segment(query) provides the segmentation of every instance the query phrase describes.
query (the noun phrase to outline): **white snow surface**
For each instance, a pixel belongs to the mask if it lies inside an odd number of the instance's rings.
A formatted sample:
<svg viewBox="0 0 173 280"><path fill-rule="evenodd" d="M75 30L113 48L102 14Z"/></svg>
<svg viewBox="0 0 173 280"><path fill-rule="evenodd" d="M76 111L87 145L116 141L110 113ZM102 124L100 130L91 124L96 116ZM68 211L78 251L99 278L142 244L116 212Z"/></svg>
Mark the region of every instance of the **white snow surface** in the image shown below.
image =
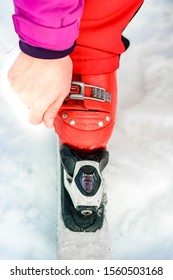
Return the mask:
<svg viewBox="0 0 173 280"><path fill-rule="evenodd" d="M104 173L105 185L108 201L106 207L106 216L110 246L111 259L140 259L173 259L173 77L173 0L166 0L146 0L142 8L129 25L124 34L130 39L131 45L127 52L121 56L121 65L118 71L118 102L116 126L109 145L110 161ZM11 18L13 11L12 1L7 0L1 3L0 19L0 256L0 260L11 259L41 259L56 259L56 224L57 216L56 193L56 136L53 130L46 129L43 125L33 126L27 122L27 111L20 102L10 88L7 79L7 72L18 51L18 39L14 31ZM82 248L71 253L68 259L78 259L78 253L82 254ZM102 252L104 256L104 246Z"/></svg>

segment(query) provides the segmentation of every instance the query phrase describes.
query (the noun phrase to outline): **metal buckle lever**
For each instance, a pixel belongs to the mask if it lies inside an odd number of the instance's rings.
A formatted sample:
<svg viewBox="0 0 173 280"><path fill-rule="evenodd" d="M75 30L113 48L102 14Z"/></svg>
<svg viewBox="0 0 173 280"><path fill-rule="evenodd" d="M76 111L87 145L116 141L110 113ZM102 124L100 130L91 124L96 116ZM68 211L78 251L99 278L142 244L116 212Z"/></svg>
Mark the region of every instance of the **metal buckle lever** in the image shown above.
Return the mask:
<svg viewBox="0 0 173 280"><path fill-rule="evenodd" d="M79 90L79 93L71 93L69 95L70 99L81 100L87 99L92 100L98 101L101 102L111 102L111 94L108 92L103 88L87 84L86 84L82 82L77 81L73 81L71 85L71 87L70 92L77 92L75 91ZM91 88L92 88L92 97L88 97L84 95L84 92L85 86ZM74 86L78 86L78 90L76 87Z"/></svg>
<svg viewBox="0 0 173 280"><path fill-rule="evenodd" d="M71 83L71 87L70 92L72 92L76 91L76 87L73 86L77 85L79 87L80 91L81 92L74 94L76 93L72 93L69 95L70 99L83 100L84 100L84 88L85 84L82 82L75 81Z"/></svg>

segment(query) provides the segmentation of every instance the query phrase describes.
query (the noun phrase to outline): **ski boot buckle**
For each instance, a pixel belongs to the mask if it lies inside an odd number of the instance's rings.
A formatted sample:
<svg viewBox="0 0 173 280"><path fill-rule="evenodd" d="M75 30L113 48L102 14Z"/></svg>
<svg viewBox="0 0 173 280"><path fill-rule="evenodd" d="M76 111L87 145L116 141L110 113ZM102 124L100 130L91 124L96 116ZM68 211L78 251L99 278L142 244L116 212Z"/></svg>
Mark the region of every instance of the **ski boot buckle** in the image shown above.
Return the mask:
<svg viewBox="0 0 173 280"><path fill-rule="evenodd" d="M70 99L81 100L87 99L102 102L111 102L111 94L108 92L103 88L87 84L86 84L82 82L76 81L72 81L71 86L69 97ZM88 88L91 92L91 97L85 95L85 93L87 90Z"/></svg>

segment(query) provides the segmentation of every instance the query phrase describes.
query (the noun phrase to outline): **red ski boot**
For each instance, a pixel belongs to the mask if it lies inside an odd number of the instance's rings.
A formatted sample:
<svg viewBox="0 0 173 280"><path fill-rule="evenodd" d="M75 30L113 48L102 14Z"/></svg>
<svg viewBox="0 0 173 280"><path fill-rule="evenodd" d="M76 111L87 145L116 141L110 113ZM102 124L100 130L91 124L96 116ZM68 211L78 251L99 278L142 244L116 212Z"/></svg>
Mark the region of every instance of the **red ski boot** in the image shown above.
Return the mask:
<svg viewBox="0 0 173 280"><path fill-rule="evenodd" d="M98 75L75 76L74 75L70 93L65 100L56 117L54 124L55 130L59 137L61 143L65 144L77 149L92 150L102 148L106 148L107 144L112 132L115 121L117 98L116 77L114 73L108 73L110 74Z"/></svg>

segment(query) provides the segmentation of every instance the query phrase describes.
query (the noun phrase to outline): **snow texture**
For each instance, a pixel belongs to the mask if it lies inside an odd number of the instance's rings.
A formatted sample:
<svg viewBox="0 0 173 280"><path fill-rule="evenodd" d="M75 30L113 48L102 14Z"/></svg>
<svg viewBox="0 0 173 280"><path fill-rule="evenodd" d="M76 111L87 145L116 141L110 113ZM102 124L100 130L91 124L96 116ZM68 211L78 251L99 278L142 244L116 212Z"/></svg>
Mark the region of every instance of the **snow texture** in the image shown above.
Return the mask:
<svg viewBox="0 0 173 280"><path fill-rule="evenodd" d="M156 0L146 0L142 8L129 25L123 34L131 40L131 45L127 52L121 56L121 66L118 72L118 105L116 126L109 145L110 155L110 162L104 173L105 185L108 201L106 207L107 223L110 246L110 253L111 259L173 259L173 134L173 0ZM19 101L10 88L7 79L6 74L18 51L18 39L14 32L11 17L13 10L12 1L8 0L1 2L0 18L0 136L0 259L56 259L56 223L57 217L56 194L56 135L42 125L34 126L27 122L27 110ZM83 251L79 249L69 255L69 259L82 257ZM104 255L104 245L101 251Z"/></svg>

